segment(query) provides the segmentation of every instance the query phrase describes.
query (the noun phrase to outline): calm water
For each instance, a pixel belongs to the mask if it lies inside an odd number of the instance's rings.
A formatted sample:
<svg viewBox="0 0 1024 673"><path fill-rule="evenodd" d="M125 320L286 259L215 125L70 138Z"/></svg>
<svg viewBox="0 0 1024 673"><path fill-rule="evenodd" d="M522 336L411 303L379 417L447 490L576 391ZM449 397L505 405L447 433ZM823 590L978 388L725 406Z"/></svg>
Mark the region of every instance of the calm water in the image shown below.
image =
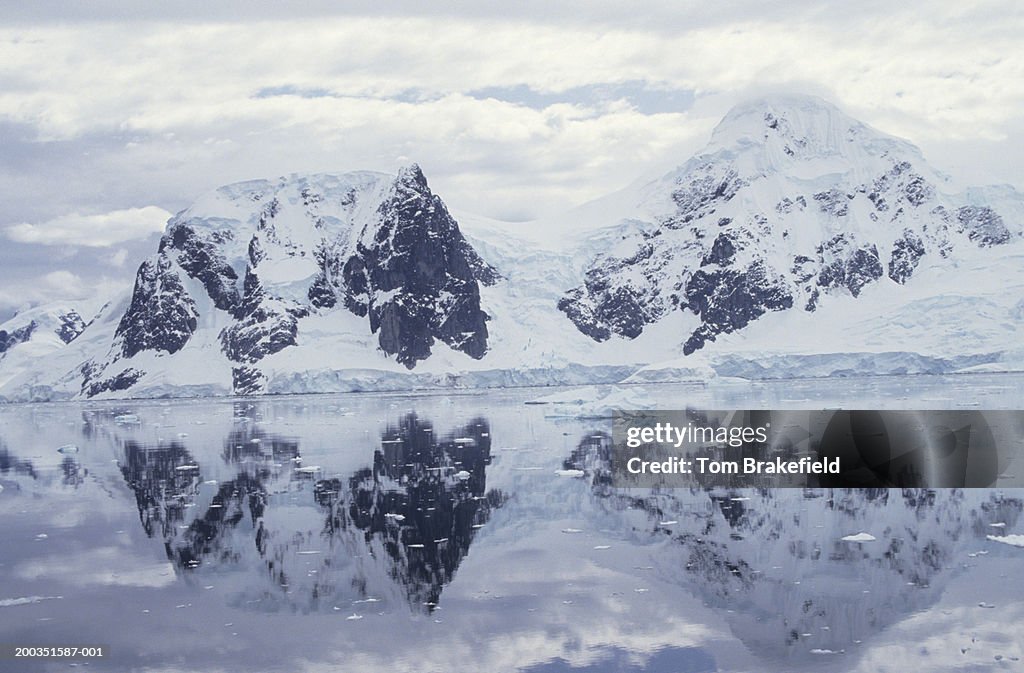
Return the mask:
<svg viewBox="0 0 1024 673"><path fill-rule="evenodd" d="M987 538L1024 533L1024 491L665 491L617 491L590 477L608 443L608 421L556 418L551 406L524 405L548 389L457 394L312 396L247 400L170 401L0 407L0 643L105 645L108 653L85 670L221 671L784 671L1024 670L1024 549ZM1024 377L996 376L874 379L726 386L646 386L661 406L808 408L827 406L907 408L1021 408ZM0 670L66 670L70 662L5 662ZM866 532L876 539L854 543L840 538Z"/></svg>

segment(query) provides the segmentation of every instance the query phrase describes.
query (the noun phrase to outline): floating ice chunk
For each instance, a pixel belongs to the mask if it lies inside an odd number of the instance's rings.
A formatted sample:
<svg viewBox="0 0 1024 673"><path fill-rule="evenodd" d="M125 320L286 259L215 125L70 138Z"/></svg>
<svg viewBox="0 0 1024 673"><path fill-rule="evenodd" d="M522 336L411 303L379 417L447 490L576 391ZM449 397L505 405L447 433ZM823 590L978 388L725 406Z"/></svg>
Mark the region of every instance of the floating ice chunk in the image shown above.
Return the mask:
<svg viewBox="0 0 1024 673"><path fill-rule="evenodd" d="M580 533L584 532L580 529L574 528L565 528L561 530L563 533L572 534Z"/></svg>
<svg viewBox="0 0 1024 673"><path fill-rule="evenodd" d="M346 620L352 621L356 620L360 620L364 618L362 617L364 616L354 613L347 617L346 616Z"/></svg>
<svg viewBox="0 0 1024 673"><path fill-rule="evenodd" d="M461 470L457 472L454 475L457 480L463 481L467 480L471 478L471 473L465 470Z"/></svg>
<svg viewBox="0 0 1024 673"><path fill-rule="evenodd" d="M1005 522L997 522L989 524L990 527L1001 528L1005 528L1006 524Z"/></svg>
<svg viewBox="0 0 1024 673"><path fill-rule="evenodd" d="M996 607L995 605L990 603L984 602L979 602L978 606L982 608L984 608L991 609Z"/></svg>
<svg viewBox="0 0 1024 673"><path fill-rule="evenodd" d="M583 477L586 473L582 470L576 469L560 469L555 471L555 474L559 476L577 478Z"/></svg>
<svg viewBox="0 0 1024 673"><path fill-rule="evenodd" d="M606 550L611 548L611 546L609 545L597 545L592 548L595 550Z"/></svg>
<svg viewBox="0 0 1024 673"><path fill-rule="evenodd" d="M295 471L299 473L310 474L317 472L321 469L320 466L307 466L303 467L297 468Z"/></svg>
<svg viewBox="0 0 1024 673"><path fill-rule="evenodd" d="M424 548L424 544L418 543L415 543L407 545L409 548L413 548L420 549Z"/></svg>
<svg viewBox="0 0 1024 673"><path fill-rule="evenodd" d="M28 596L26 597L0 599L0 607L10 607L22 605L38 603L47 600L59 599L63 596Z"/></svg>
<svg viewBox="0 0 1024 673"><path fill-rule="evenodd" d="M748 501L751 499L748 497L734 497L729 499L732 501L739 502Z"/></svg>
<svg viewBox="0 0 1024 673"><path fill-rule="evenodd" d="M384 516L397 522L404 521L406 517L404 515L395 513L386 513Z"/></svg>
<svg viewBox="0 0 1024 673"><path fill-rule="evenodd" d="M1001 536L987 535L987 539L1009 545L1024 548L1024 535L1011 535Z"/></svg>
<svg viewBox="0 0 1024 673"><path fill-rule="evenodd" d="M115 416L114 421L116 424L120 425L139 424L139 417L134 414L127 413Z"/></svg>
<svg viewBox="0 0 1024 673"><path fill-rule="evenodd" d="M69 454L78 453L79 447L73 444L69 444L61 446L56 450L63 454Z"/></svg>
<svg viewBox="0 0 1024 673"><path fill-rule="evenodd" d="M678 523L678 521L676 520L665 520L667 521L663 521L659 522L659 525L665 526L674 525Z"/></svg>
<svg viewBox="0 0 1024 673"><path fill-rule="evenodd" d="M188 464L184 465L178 466L175 469L178 471L189 471L198 470L200 466L193 464Z"/></svg>
<svg viewBox="0 0 1024 673"><path fill-rule="evenodd" d="M321 551L319 550L304 550L296 552L299 555L316 555L321 553Z"/></svg>
<svg viewBox="0 0 1024 673"><path fill-rule="evenodd" d="M43 540L48 539L48 535L44 533L40 533L34 537L38 540Z"/></svg>
<svg viewBox="0 0 1024 673"><path fill-rule="evenodd" d="M839 654L843 652L842 650L838 651L827 649L819 648L815 648L810 650L810 654L821 655L830 655Z"/></svg>
<svg viewBox="0 0 1024 673"><path fill-rule="evenodd" d="M865 532L861 532L859 533L845 536L840 539L844 541L857 542L866 542L875 541L877 538L870 534Z"/></svg>

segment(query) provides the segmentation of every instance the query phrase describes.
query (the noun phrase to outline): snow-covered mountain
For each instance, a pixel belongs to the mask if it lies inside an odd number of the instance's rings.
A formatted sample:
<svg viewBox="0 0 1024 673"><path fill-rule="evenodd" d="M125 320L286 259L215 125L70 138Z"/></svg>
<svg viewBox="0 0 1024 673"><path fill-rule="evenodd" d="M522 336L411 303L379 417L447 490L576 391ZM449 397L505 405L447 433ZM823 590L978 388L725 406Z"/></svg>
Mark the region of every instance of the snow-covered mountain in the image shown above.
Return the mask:
<svg viewBox="0 0 1024 673"><path fill-rule="evenodd" d="M138 270L133 291L84 316L81 334L31 358L16 358L28 313L2 326L8 356L0 355L0 399L267 393L680 379L721 375L751 377L908 373L1022 369L1024 354L1015 334L1024 318L1024 198L1009 186L963 189L928 166L915 146L857 122L822 100L806 97L776 97L737 107L716 128L707 149L665 176L544 221L514 226L448 210L415 164L393 176L367 172L287 176L223 186L171 218L157 251Z"/></svg>
<svg viewBox="0 0 1024 673"><path fill-rule="evenodd" d="M914 145L879 133L815 98L783 97L737 107L718 126L707 149L666 176L635 191L613 247L598 255L585 270L583 282L567 292L558 304L580 331L601 342L615 335L633 339L670 314L682 312L688 316L683 352L687 356L723 336L741 330L768 313L795 310L811 313L838 300L861 297L877 286L891 292L936 268L955 274L968 260L998 258L987 250L1020 240L1022 229L1019 195L989 191L956 192L949 180L930 168ZM986 286L997 287L1001 281L993 273Z"/></svg>

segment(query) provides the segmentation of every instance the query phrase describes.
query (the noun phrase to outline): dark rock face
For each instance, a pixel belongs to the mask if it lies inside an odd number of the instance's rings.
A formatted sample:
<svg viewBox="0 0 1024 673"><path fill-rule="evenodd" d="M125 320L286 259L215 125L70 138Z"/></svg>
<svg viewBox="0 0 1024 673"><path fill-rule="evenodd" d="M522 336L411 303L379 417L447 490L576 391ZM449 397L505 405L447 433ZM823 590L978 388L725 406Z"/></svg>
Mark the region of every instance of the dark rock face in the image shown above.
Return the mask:
<svg viewBox="0 0 1024 673"><path fill-rule="evenodd" d="M905 230L903 236L895 242L890 260L888 264L888 276L897 283L905 284L916 268L921 258L925 253L925 246L919 237L909 230Z"/></svg>
<svg viewBox="0 0 1024 673"><path fill-rule="evenodd" d="M684 354L688 355L704 346L707 341L713 341L718 334L729 333L742 328L768 311L784 310L793 307L793 298L781 277L772 277L762 262L758 261L743 270L727 269L710 272L700 269L693 274L686 286L686 296L689 309L700 316L703 324L691 335L684 345Z"/></svg>
<svg viewBox="0 0 1024 673"><path fill-rule="evenodd" d="M186 223L179 222L171 225L161 240L159 250L177 261L179 265L189 276L202 282L216 307L228 311L232 311L239 301L237 286L238 276L217 247L233 237L233 232L229 229L202 235Z"/></svg>
<svg viewBox="0 0 1024 673"><path fill-rule="evenodd" d="M494 282L497 273L481 261L465 240L441 200L430 192L425 178L417 166L399 173L393 193L378 209L379 221L374 232L364 232L354 255L341 266L345 288L344 305L357 315L368 315L371 331L379 334L379 347L411 370L419 360L429 357L434 340L438 340L477 359L482 358L487 349L487 315L481 310L478 280Z"/></svg>
<svg viewBox="0 0 1024 673"><path fill-rule="evenodd" d="M713 213L716 205L731 200L741 188L747 184L731 166L722 167L713 163L708 163L696 170L688 180L681 182L670 196L678 207L678 215L666 222L666 227L679 228L699 217Z"/></svg>
<svg viewBox="0 0 1024 673"><path fill-rule="evenodd" d="M670 256L657 253L656 240L660 234L656 231L642 234L634 253L624 258L608 256L602 257L585 273L583 286L569 290L558 302L557 308L568 316L581 332L598 341L606 341L613 333L630 339L639 336L646 325L655 322L669 310L662 290L666 284L666 271L672 270L673 262Z"/></svg>
<svg viewBox="0 0 1024 673"><path fill-rule="evenodd" d="M865 285L882 277L883 271L876 246L871 244L858 247L850 236L839 234L818 247L817 252L822 258L823 265L816 284L825 288L847 288L854 297L858 296Z"/></svg>
<svg viewBox="0 0 1024 673"><path fill-rule="evenodd" d="M5 330L0 330L0 354L3 354L15 346L28 340L37 327L36 321L31 321L26 325L9 332Z"/></svg>
<svg viewBox="0 0 1024 673"><path fill-rule="evenodd" d="M957 219L962 230L966 230L970 239L977 243L979 247L988 247L1005 243L1010 239L1011 235L1002 218L992 208L973 206L964 206L957 211Z"/></svg>
<svg viewBox="0 0 1024 673"><path fill-rule="evenodd" d="M701 267L713 264L722 265L728 264L735 254L737 249L732 237L729 234L723 233L717 236L710 251L702 260Z"/></svg>
<svg viewBox="0 0 1024 673"><path fill-rule="evenodd" d="M87 378L86 383L83 387L84 394L88 397L93 397L101 393L126 390L135 384L144 376L144 372L140 370L132 368L128 368L113 376L99 381L91 381Z"/></svg>
<svg viewBox="0 0 1024 673"><path fill-rule="evenodd" d="M607 341L611 336L612 332L598 316L594 306L584 288L574 288L558 301L557 308L564 313L572 321L579 331L598 342Z"/></svg>
<svg viewBox="0 0 1024 673"><path fill-rule="evenodd" d="M305 307L279 299L267 297L256 274L250 268L245 276L243 300L236 308L235 316L236 321L221 331L220 338L223 351L233 362L252 363L297 343L298 319L309 314Z"/></svg>
<svg viewBox="0 0 1024 673"><path fill-rule="evenodd" d="M79 336L85 329L86 323L77 311L72 310L64 314L60 315L60 325L55 332L65 344L69 343Z"/></svg>
<svg viewBox="0 0 1024 673"><path fill-rule="evenodd" d="M124 357L131 357L144 350L158 350L172 354L180 350L196 330L198 314L195 302L186 290L176 269L167 254L160 254L143 262L139 269L130 305L121 320L114 335L122 338L121 350Z"/></svg>
<svg viewBox="0 0 1024 673"><path fill-rule="evenodd" d="M232 368L233 390L234 394L239 395L246 395L264 392L266 384L266 377L260 370L254 367L244 366L240 366Z"/></svg>
<svg viewBox="0 0 1024 673"><path fill-rule="evenodd" d="M834 217L845 217L848 213L848 205L851 197L834 188L833 189L817 193L813 195L813 199L818 202L820 210Z"/></svg>

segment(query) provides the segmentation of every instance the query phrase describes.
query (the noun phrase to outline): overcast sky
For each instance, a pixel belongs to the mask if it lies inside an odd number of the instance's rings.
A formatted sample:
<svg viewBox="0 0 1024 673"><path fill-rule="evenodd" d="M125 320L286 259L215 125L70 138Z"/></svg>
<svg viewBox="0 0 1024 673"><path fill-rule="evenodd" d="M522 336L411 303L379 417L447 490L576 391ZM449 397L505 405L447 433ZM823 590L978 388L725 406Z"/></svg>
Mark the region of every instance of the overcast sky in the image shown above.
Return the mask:
<svg viewBox="0 0 1024 673"><path fill-rule="evenodd" d="M0 3L0 321L19 306L64 297L73 298L131 283L140 258L151 251L166 218L204 192L227 182L299 171L389 170L411 161L419 162L435 190L454 208L515 222L563 210L680 164L703 145L715 123L737 101L777 91L816 93L877 128L917 143L934 166L968 182L1024 184L1024 10L1020 2L819 2L625 2L577 1L336 3L178 2L60 2Z"/></svg>

